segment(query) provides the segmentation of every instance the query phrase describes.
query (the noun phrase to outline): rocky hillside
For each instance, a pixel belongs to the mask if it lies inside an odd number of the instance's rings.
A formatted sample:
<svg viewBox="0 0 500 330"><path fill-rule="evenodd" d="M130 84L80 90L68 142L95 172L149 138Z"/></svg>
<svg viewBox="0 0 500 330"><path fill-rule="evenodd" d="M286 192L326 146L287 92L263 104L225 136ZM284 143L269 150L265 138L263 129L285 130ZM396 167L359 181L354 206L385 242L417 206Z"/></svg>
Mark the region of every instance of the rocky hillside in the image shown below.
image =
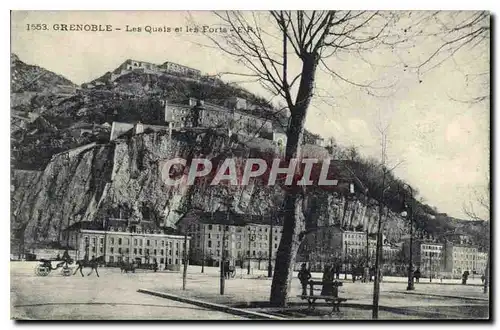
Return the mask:
<svg viewBox="0 0 500 330"><path fill-rule="evenodd" d="M17 55L11 53L11 91L14 93L26 92L47 93L56 93L66 91L71 92L72 88L74 90L77 86L67 78L35 65L30 65L21 61Z"/></svg>
<svg viewBox="0 0 500 330"><path fill-rule="evenodd" d="M177 157L189 158L203 155L210 158L219 157L224 150L239 151L239 157L255 156L263 150L246 147L240 143L229 142L226 137L213 133L203 133L196 144L196 136L188 133L176 134L171 139L163 132L139 135L110 143L93 145L56 156L43 171L14 171L12 183L12 223L13 242L23 238L27 245L37 242L58 242L61 229L77 221L89 221L111 216L132 216L136 215L155 220L158 225L174 226L188 203L194 208L210 210L222 203L221 196L226 188L220 186L198 185L191 188L166 186L162 180L161 168L162 160ZM358 201L346 203L345 199L324 193L313 194L305 212L309 220L319 225L330 225L333 217L335 222L354 227L367 227L373 232L376 227L377 213L375 207L369 207ZM232 192L232 207L235 211L256 214L266 213L276 208L281 201L282 192L279 187L266 187L264 192L251 185L243 189ZM391 213L388 228L391 239L397 240L407 232L403 222Z"/></svg>
<svg viewBox="0 0 500 330"><path fill-rule="evenodd" d="M58 242L62 228L78 221L89 221L111 216L136 216L153 219L160 225L173 226L187 205L209 211L219 204L220 187L195 186L191 189L166 187L162 181L160 170L161 160L175 157L216 156L229 148L242 159L254 153L272 151L274 147L268 140L255 140L237 143L214 133L206 133L196 140L196 132L175 134L171 139L163 133L148 133L109 143L109 124L114 121L161 123L162 100L175 96L179 98L193 97L219 101L228 96L246 96L228 85L214 85L171 77L152 77L134 72L98 87L78 89L68 94L54 87L67 86L73 88L74 84L62 77L37 67L24 64L14 55L12 59L13 70L12 121L17 123L12 130L12 201L11 234L13 243L24 239L28 244ZM321 191L311 194L305 214L309 222L319 225L338 223L349 229L367 229L372 232L376 230L377 212L374 200L350 201ZM233 208L237 211L258 214L277 209L283 194L280 190L261 191L248 187L242 191L234 192ZM420 235L430 235L458 227L446 219L432 219L433 211L429 206L419 204L420 213L415 220ZM385 230L389 240L398 241L407 231L407 221L396 215L401 201L393 199ZM377 167L359 157L354 167L355 173L370 190L372 197L376 195L378 183L374 178L378 175L372 169ZM329 157L324 148L308 145L304 147L305 156ZM473 231L483 233L474 226ZM21 81L32 82L23 85Z"/></svg>

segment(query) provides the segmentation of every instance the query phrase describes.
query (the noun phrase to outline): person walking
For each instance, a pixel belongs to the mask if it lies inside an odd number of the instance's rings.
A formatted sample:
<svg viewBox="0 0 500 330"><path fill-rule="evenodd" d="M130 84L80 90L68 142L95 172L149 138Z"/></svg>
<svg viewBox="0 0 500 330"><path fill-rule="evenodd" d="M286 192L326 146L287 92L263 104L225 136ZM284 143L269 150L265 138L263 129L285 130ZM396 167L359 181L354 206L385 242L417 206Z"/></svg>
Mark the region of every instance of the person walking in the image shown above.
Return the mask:
<svg viewBox="0 0 500 330"><path fill-rule="evenodd" d="M306 263L301 264L301 268L298 274L298 277L302 287L302 295L307 295L307 284L311 277L311 273L310 273L309 269L306 268Z"/></svg>

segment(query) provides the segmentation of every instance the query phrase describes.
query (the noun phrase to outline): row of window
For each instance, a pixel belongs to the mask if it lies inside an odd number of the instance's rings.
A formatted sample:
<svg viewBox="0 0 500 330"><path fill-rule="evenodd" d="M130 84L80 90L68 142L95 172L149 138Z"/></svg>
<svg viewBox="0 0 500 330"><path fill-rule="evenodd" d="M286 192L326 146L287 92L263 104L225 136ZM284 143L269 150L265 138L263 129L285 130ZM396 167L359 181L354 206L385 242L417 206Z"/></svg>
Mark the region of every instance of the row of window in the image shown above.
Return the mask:
<svg viewBox="0 0 500 330"><path fill-rule="evenodd" d="M163 264L167 261L170 266L172 263L172 258L159 258L159 264ZM129 257L126 257L124 258L120 256L119 255L116 259L117 262L121 262L124 260L125 262L129 262ZM109 262L115 262L115 260L114 256L109 256ZM176 258L174 259L173 260L176 265L180 263L180 259ZM157 258L153 258L151 261L154 263L156 261L158 261ZM90 258L94 257L95 259L95 256L93 256Z"/></svg>
<svg viewBox="0 0 500 330"><path fill-rule="evenodd" d="M133 245L138 246L143 246L144 242L146 246L150 246L159 247L157 246L165 247L165 240L158 241L160 240L153 240L147 239L143 241L143 239L133 239ZM130 245L131 240L128 238L117 238L115 241L115 237L110 237L108 241L109 245L114 245L115 243L118 245ZM84 239L85 245L89 245L96 246L97 244L97 238L93 237L91 241L89 236L85 236ZM100 236L99 241L99 245L104 245L104 238ZM172 243L170 240L167 247L172 248ZM180 248L179 247L179 242L176 242L176 249ZM184 247L184 242L182 242L182 243ZM92 242L92 244L89 243Z"/></svg>
<svg viewBox="0 0 500 330"><path fill-rule="evenodd" d="M187 226L187 228L189 232L199 231L202 229L201 228L200 224L192 224ZM264 232L268 232L269 228L267 227L261 228L264 226L256 228L257 227L247 227L249 231ZM209 224L207 229L210 231L215 230L222 232L223 228L222 225L215 225ZM225 231L231 231L242 232L242 228L240 227L228 226L226 225ZM278 228L274 228L274 233L278 233ZM280 233L282 233L282 229L280 229Z"/></svg>
<svg viewBox="0 0 500 330"><path fill-rule="evenodd" d="M145 254L148 255L150 254L155 255L162 255L167 254L167 251L170 256L172 255L172 250L162 250L164 249L159 250L155 249L144 249ZM129 254L130 250L129 248L124 248L122 249L121 247L115 250L114 246L109 248L109 253L116 253L120 254L124 253L125 254ZM141 255L143 254L143 249L141 248L134 248L133 250L133 254L136 255L138 254ZM95 253L98 249L94 246L90 247L90 252ZM174 255L178 256L184 252L182 251L176 250ZM99 253L103 253L104 251L103 247L99 247Z"/></svg>
<svg viewBox="0 0 500 330"><path fill-rule="evenodd" d="M442 248L442 246L428 245L421 245L421 249L424 250L441 250Z"/></svg>

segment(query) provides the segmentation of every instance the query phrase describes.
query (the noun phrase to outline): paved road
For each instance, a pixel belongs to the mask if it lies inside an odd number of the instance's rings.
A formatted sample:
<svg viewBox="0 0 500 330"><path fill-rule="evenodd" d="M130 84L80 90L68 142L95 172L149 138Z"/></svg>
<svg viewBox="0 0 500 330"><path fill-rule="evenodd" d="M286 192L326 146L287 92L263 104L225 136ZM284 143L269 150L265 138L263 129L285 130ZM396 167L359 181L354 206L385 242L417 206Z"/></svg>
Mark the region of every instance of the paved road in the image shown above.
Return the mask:
<svg viewBox="0 0 500 330"><path fill-rule="evenodd" d="M138 293L137 288L148 287L167 281L171 281L174 274L156 274L152 273L132 274L121 274L115 269L99 269L100 276L98 279L94 274L82 278L79 274L75 276L63 277L57 270L46 277L35 276L33 269L36 264L25 262L11 262L11 319L78 319L93 320L112 319L117 320L136 319L149 320L168 319L173 320L215 319L226 320L242 319L241 317L205 309L191 305ZM176 281L180 274L175 274ZM89 270L84 270L85 276Z"/></svg>

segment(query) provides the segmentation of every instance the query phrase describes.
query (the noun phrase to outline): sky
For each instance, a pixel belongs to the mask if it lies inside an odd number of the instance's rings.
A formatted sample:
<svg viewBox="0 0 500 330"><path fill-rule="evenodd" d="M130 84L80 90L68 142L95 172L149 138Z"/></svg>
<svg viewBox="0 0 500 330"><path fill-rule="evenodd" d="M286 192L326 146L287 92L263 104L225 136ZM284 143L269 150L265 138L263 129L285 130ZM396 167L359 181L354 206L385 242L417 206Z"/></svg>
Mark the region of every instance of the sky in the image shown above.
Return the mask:
<svg viewBox="0 0 500 330"><path fill-rule="evenodd" d="M389 165L399 164L394 170L396 175L418 189L418 198L453 217L464 218L463 205L473 199L475 191L484 191L489 179L490 121L489 101L474 104L467 102L475 96L489 93L489 81L481 78L472 79L470 74L489 72L489 44L485 43L470 49L464 49L442 64L420 76L414 70L402 68L401 59L415 62L434 50L438 41L425 39L415 42L413 49L391 52L382 47L359 55L344 55L329 59L328 65L344 76L359 83L374 82L381 88L370 92L342 81L323 70L318 70L314 97L306 119L306 128L326 138L333 137L338 144L346 146L355 145L363 155L380 158L380 127L387 127L388 146L387 159ZM211 43L204 35L186 30L195 22L201 24L214 24L218 21L210 12L118 12L14 12L11 16L11 52L17 54L24 63L37 65L64 76L77 84L92 80L113 69L129 58L160 64L169 61L200 69L202 73L243 72L244 68L219 50L199 45ZM54 29L54 24L100 24L122 29L109 32L62 31ZM246 88L266 97L270 95L256 83L242 83ZM47 24L48 31L28 30L28 24ZM146 32L146 25L158 30L170 27L174 32ZM241 78L224 76L224 80L241 82ZM483 218L489 217L477 208ZM221 37L215 31L212 36ZM175 33L175 28L183 29Z"/></svg>

